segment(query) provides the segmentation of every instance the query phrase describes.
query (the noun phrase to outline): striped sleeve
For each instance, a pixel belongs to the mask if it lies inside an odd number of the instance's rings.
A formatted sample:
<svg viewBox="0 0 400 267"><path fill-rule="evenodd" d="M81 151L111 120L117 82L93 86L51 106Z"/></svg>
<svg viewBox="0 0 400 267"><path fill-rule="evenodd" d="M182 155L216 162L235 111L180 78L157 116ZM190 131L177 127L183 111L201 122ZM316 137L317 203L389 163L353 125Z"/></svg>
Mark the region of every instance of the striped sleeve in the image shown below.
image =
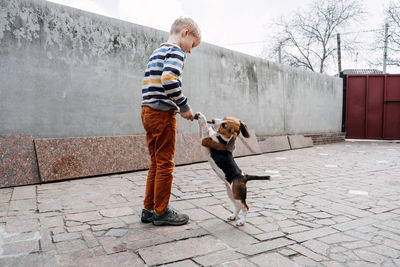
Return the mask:
<svg viewBox="0 0 400 267"><path fill-rule="evenodd" d="M180 49L176 48L172 48L165 56L165 59L162 72L161 79L162 86L164 87L166 95L177 105L183 110L180 111L185 111L186 108L182 109L187 103L187 98L183 95L181 87L181 78L185 56L184 52Z"/></svg>

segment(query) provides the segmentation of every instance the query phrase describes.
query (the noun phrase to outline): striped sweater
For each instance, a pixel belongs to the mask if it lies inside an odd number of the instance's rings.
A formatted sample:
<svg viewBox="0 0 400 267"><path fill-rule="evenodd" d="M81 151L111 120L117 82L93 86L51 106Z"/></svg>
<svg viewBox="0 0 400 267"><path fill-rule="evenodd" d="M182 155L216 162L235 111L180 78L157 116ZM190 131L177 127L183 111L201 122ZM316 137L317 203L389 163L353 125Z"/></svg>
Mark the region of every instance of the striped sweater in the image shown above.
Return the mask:
<svg viewBox="0 0 400 267"><path fill-rule="evenodd" d="M182 112L188 111L190 108L187 102L187 98L183 95L181 87L181 79L184 62L186 55L184 51L175 43L163 43L160 47L153 52L148 61L142 85L142 106L148 106L154 109L161 110L176 110Z"/></svg>

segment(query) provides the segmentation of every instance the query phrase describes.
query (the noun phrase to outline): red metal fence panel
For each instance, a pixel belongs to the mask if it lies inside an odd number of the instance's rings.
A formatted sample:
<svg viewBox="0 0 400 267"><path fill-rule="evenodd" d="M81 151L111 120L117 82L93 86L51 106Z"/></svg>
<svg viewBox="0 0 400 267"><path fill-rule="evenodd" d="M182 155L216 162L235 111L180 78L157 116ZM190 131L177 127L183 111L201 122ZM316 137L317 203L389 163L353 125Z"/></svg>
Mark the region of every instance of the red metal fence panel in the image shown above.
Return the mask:
<svg viewBox="0 0 400 267"><path fill-rule="evenodd" d="M346 138L369 139L400 139L400 75L347 75L346 92Z"/></svg>
<svg viewBox="0 0 400 267"><path fill-rule="evenodd" d="M366 118L366 129L365 138L370 139L378 139L382 138L383 112L383 108L384 104L383 100L384 96L384 76L371 76L366 78L368 82L367 87L367 95Z"/></svg>
<svg viewBox="0 0 400 267"><path fill-rule="evenodd" d="M365 138L365 117L366 95L366 77L347 76L347 86L346 109L346 138Z"/></svg>
<svg viewBox="0 0 400 267"><path fill-rule="evenodd" d="M384 121L383 139L400 139L400 74L395 76L390 76L386 77L385 98Z"/></svg>

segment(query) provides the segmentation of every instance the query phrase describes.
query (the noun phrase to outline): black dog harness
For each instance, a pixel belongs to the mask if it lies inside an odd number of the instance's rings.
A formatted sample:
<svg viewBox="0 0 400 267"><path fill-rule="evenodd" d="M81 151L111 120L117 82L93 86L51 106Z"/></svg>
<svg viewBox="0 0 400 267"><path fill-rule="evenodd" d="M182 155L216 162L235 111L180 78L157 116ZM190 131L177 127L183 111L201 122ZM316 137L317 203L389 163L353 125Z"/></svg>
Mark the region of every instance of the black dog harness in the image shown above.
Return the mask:
<svg viewBox="0 0 400 267"><path fill-rule="evenodd" d="M210 155L211 157L219 168L224 172L226 180L230 183L232 183L234 179L243 175L241 170L238 166L234 160L232 153L233 152L227 151L223 151L212 149L210 149Z"/></svg>

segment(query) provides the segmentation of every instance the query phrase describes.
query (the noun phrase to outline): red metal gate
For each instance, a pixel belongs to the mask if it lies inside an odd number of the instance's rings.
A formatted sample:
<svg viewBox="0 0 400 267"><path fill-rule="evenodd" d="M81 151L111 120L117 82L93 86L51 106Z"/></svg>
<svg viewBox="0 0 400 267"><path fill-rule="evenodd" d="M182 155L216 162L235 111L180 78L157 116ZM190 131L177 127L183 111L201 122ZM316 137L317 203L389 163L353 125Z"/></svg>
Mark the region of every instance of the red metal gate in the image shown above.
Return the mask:
<svg viewBox="0 0 400 267"><path fill-rule="evenodd" d="M367 139L400 139L400 75L347 75L346 92L346 138Z"/></svg>

